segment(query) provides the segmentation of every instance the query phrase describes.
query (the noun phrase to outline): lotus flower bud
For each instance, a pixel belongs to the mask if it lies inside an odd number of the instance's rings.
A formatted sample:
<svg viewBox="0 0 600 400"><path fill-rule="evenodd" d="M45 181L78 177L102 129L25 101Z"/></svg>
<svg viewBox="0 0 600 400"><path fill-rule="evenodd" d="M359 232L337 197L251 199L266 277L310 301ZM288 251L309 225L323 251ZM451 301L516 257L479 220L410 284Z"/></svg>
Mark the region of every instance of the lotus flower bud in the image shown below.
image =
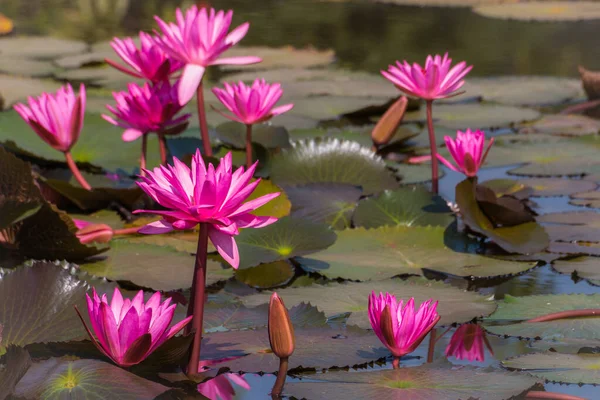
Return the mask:
<svg viewBox="0 0 600 400"><path fill-rule="evenodd" d="M280 358L288 358L294 352L295 346L295 339L294 330L287 310L281 298L274 292L270 300L269 306L268 327L269 339L272 351L276 355Z"/></svg>
<svg viewBox="0 0 600 400"><path fill-rule="evenodd" d="M94 242L101 243L105 243L109 242L112 238L114 234L113 229L109 226L105 224L96 224L81 220L73 220L75 225L78 229L76 235L79 240L82 244L86 244Z"/></svg>

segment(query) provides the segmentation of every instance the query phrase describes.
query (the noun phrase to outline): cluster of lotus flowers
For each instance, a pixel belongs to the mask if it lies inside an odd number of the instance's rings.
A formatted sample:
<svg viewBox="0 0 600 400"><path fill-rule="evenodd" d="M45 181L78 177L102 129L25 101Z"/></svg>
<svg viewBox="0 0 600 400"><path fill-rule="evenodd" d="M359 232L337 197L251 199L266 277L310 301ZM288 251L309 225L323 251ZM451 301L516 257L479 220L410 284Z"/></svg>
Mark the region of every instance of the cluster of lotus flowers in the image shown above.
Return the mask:
<svg viewBox="0 0 600 400"><path fill-rule="evenodd" d="M233 170L231 152L221 159L218 166L206 165L202 157L212 153L207 131L202 82L206 69L211 65L259 63L259 57L222 57L223 53L239 42L247 33L250 24L245 23L229 32L233 13L191 6L185 13L177 9L175 22L167 23L156 17L160 31L153 34L139 33L140 47L131 38L113 39L112 46L125 65L107 59L110 65L131 76L146 80L142 87L132 82L124 92L113 93L117 105L107 107L111 115L104 115L105 120L122 128L124 142L143 138L139 187L164 209L135 211L159 215L161 219L140 229L138 233L161 234L176 230L200 229L196 266L199 271L206 267L206 241L210 240L223 258L235 269L239 264L239 254L235 239L240 229L264 227L277 221L276 217L257 217L250 213L280 195L276 192L246 202L261 180L253 178L256 165L251 158L251 128L291 109L293 104L276 106L283 93L281 85L257 79L249 86L243 83L225 83L223 88L214 88L213 93L228 111L224 116L247 126L247 165ZM160 294L156 293L144 304L142 291L131 300L123 298L117 288L109 305L106 294L88 296L88 311L91 322L88 332L94 344L117 365L127 367L140 362L167 340L187 326L187 332L196 331L187 371L192 374L198 372L204 296L204 283L195 271L188 317L171 327L175 305L168 299L160 304ZM426 101L431 148L433 188L437 191L437 160L472 179L484 162L492 142L485 148L485 134L481 131L458 131L455 138L445 137L446 144L454 163L437 154L431 113L432 101L457 95L471 67L462 62L452 67L452 60L446 55L428 56L425 65L398 62L381 73L403 92ZM69 84L52 94L46 93L14 108L46 144L65 154L67 163L82 186L91 189L79 171L70 153L83 128L86 99L85 87L81 84L78 96ZM416 307L413 299L398 302L392 294L373 294L369 298L369 318L374 331L396 360L415 350L440 319L436 309L437 303L430 300ZM166 163L165 136L185 131L191 114L180 114L195 92L198 99L198 112L203 142L203 153L198 149L189 166L174 157L171 166ZM292 355L295 345L293 328L283 302L275 293L272 298L269 316L269 335L273 352L283 361ZM446 351L448 355L475 360L483 360L484 331L475 325L465 325L457 330ZM91 225L76 220L81 243L110 240L115 232L106 225ZM146 137L153 132L160 140L163 165L151 170L145 168Z"/></svg>

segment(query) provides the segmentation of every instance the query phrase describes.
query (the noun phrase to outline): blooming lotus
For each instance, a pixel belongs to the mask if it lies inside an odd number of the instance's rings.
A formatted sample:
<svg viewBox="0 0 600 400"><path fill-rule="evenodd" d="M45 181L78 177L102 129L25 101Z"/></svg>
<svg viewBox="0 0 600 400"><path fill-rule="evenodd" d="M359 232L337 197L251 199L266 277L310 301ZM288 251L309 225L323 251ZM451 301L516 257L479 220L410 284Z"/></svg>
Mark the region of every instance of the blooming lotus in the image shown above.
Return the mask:
<svg viewBox="0 0 600 400"><path fill-rule="evenodd" d="M73 222L78 230L76 233L77 237L82 244L86 244L94 242L101 243L105 243L109 242L112 238L114 234L113 229L109 226L105 224L97 224L89 222L83 220L73 219Z"/></svg>
<svg viewBox="0 0 600 400"><path fill-rule="evenodd" d="M180 8L176 9L176 23L166 23L158 17L154 17L162 32L162 36L157 37L156 41L169 56L185 64L179 89L179 100L184 104L190 100L201 82L206 68L211 65L237 64L238 65L258 63L262 60L257 57L241 57L219 58L222 54L240 41L246 34L249 28L249 23L245 23L236 28L232 32L228 33L232 18L233 12L230 10L225 13L211 8L208 12L206 8L198 9L197 5L193 5L183 14Z"/></svg>
<svg viewBox="0 0 600 400"><path fill-rule="evenodd" d="M416 63L411 66L407 61L400 62L396 60L396 65L390 65L387 71L381 71L382 75L393 83L402 91L409 95L427 100L432 100L450 97L457 94L456 91L462 87L464 83L463 78L469 73L472 68L463 61L451 68L452 61L446 52L443 57L439 55L431 56L430 54L426 59L424 67Z"/></svg>
<svg viewBox="0 0 600 400"><path fill-rule="evenodd" d="M381 341L390 351L394 357L401 357L414 351L441 318L436 311L437 303L429 300L421 304L415 314L414 298L412 298L404 305L403 300L397 301L394 295L388 293L376 295L374 291L369 297L368 311L370 323L375 333Z"/></svg>
<svg viewBox="0 0 600 400"><path fill-rule="evenodd" d="M85 328L95 346L104 354L121 367L128 367L142 361L165 342L186 326L192 318L191 316L179 322L169 329L174 313L176 305L171 303L171 298L160 304L161 296L159 292L154 293L145 304L142 290L132 300L123 298L118 288L115 288L110 306L105 293L100 299L94 288L91 299L86 293L88 312L92 327L91 331L82 319Z"/></svg>
<svg viewBox="0 0 600 400"><path fill-rule="evenodd" d="M219 375L214 378L199 384L197 387L198 392L210 400L232 400L235 396L236 392L231 382L249 391L250 386L246 380L242 376L232 373L225 373Z"/></svg>
<svg viewBox="0 0 600 400"><path fill-rule="evenodd" d="M485 135L483 131L477 130L473 132L468 128L465 132L457 131L456 139L446 136L444 138L447 148L455 163L455 166L447 160L441 155L437 154L437 158L445 165L452 170L463 173L468 177L475 177L479 169L483 164L494 141L492 137L484 153L485 139Z"/></svg>
<svg viewBox="0 0 600 400"><path fill-rule="evenodd" d="M150 35L144 32L139 32L140 44L139 50L131 37L122 39L114 38L110 45L127 66L126 67L109 59L104 59L107 63L120 71L137 78L149 80L154 83L162 82L169 79L170 75L181 69L184 65L180 61L174 60L167 56L160 46L156 44L154 38Z"/></svg>
<svg viewBox="0 0 600 400"><path fill-rule="evenodd" d="M137 210L136 213L144 212L161 215L162 219L144 226L138 233L151 234L159 234L177 230L189 230L200 224L207 224L209 238L223 258L236 269L239 264L239 253L234 237L239 234L239 228L260 228L274 223L278 218L266 216L255 216L249 213L277 197L280 193L271 193L243 203L260 183L260 179L251 182L257 163L245 171L242 166L233 173L231 152L222 158L217 169L210 163L207 168L198 149L191 162L191 169L174 156L173 164L167 167L161 166L151 171L146 171L147 175L138 184L148 195L168 210Z"/></svg>
<svg viewBox="0 0 600 400"><path fill-rule="evenodd" d="M470 361L475 361L483 362L485 358L484 344L493 355L493 352L490 344L487 339L485 330L476 324L463 324L454 333L445 351L446 357L453 356L460 360L468 359Z"/></svg>

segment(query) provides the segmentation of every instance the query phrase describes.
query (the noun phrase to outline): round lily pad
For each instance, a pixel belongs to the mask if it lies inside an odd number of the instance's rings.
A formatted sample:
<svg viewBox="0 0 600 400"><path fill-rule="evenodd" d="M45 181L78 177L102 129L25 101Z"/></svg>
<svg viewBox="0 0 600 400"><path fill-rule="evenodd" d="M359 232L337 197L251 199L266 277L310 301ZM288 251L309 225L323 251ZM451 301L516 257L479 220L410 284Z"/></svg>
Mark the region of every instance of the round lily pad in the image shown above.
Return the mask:
<svg viewBox="0 0 600 400"><path fill-rule="evenodd" d="M342 96L316 96L314 97L293 98L289 100L294 104L294 108L291 110L291 114L307 117L319 120L327 120L334 119L341 115L354 113L371 106L383 105L390 99L386 98L350 97Z"/></svg>
<svg viewBox="0 0 600 400"><path fill-rule="evenodd" d="M119 90L126 88L127 84L132 82L141 86L144 82L143 80L133 77L107 65L103 65L98 67L88 67L76 69L69 69L55 73L55 77L60 80L65 80L77 84L82 83L94 86L100 86L108 89Z"/></svg>
<svg viewBox="0 0 600 400"><path fill-rule="evenodd" d="M537 217L538 222L545 224L545 227L552 240L569 242L576 241L600 242L600 214L590 211L588 212L575 212L555 213L545 214Z"/></svg>
<svg viewBox="0 0 600 400"><path fill-rule="evenodd" d="M271 288L284 285L294 277L295 273L294 267L286 260L281 260L271 263L258 265L258 266L245 269L240 269L235 272L235 276L237 280L246 284L249 286L261 289Z"/></svg>
<svg viewBox="0 0 600 400"><path fill-rule="evenodd" d="M534 190L531 196L538 197L570 195L580 192L584 192L593 190L598 186L593 182L571 179L549 178L533 178L529 179L522 179L518 182Z"/></svg>
<svg viewBox="0 0 600 400"><path fill-rule="evenodd" d="M565 114L558 114L556 115L544 115L537 121L527 124L522 125L519 129L519 134L543 134L565 136L578 136L595 134L600 131L600 121L583 115Z"/></svg>
<svg viewBox="0 0 600 400"><path fill-rule="evenodd" d="M277 185L297 185L320 182L343 183L360 186L366 195L393 188L398 186L394 177L386 168L385 162L368 148L362 147L358 143L333 139L307 140L293 143L293 148L273 157L271 168L271 178Z"/></svg>
<svg viewBox="0 0 600 400"><path fill-rule="evenodd" d="M364 199L360 201L353 217L354 225L358 227L373 228L384 226L441 226L446 227L456 219L444 200L440 197L432 194L422 186L415 186L397 189L393 191L386 191L377 196Z"/></svg>
<svg viewBox="0 0 600 400"><path fill-rule="evenodd" d="M591 191L587 192L577 193L571 195L571 199L570 203L574 205L583 206L593 208L600 208L600 191Z"/></svg>
<svg viewBox="0 0 600 400"><path fill-rule="evenodd" d="M302 267L309 272L316 272L330 279L341 278L355 280L380 280L403 274L423 274L425 270L432 270L444 274L472 278L485 278L505 276L521 273L534 267L536 263L524 263L507 261L486 257L469 252L469 248L475 248L473 241L461 235L446 232L446 227L437 227L401 226L382 227L375 229L360 228L338 232L338 239L331 247L299 260Z"/></svg>
<svg viewBox="0 0 600 400"><path fill-rule="evenodd" d="M600 258L596 257L581 256L572 259L564 260L555 260L552 265L555 270L561 273L570 275L575 274L579 278L586 279L596 285L600 286Z"/></svg>
<svg viewBox="0 0 600 400"><path fill-rule="evenodd" d="M509 359L502 362L503 366L511 370L524 371L538 377L554 382L578 384L600 384L600 356L596 354L564 354L553 352L527 354L523 356Z"/></svg>
<svg viewBox="0 0 600 400"><path fill-rule="evenodd" d="M533 189L529 187L521 181L517 181L513 179L493 179L491 180L482 182L480 185L490 189L494 192L497 197L506 196L506 195L514 197L520 200L529 198L533 194Z"/></svg>
<svg viewBox="0 0 600 400"><path fill-rule="evenodd" d="M600 4L595 2L587 1L570 2L568 1L535 1L524 3L513 3L482 5L474 8L473 11L486 17L504 19L546 21L572 21L598 19L600 18Z"/></svg>
<svg viewBox="0 0 600 400"><path fill-rule="evenodd" d="M324 312L326 316L330 317L338 314L352 312L347 323L356 325L362 328L371 328L368 316L368 297L372 291L379 292L388 292L406 300L413 296L416 303L421 303L432 298L439 302L437 310L441 317L440 324L445 325L469 321L477 317L488 315L495 310L495 302L487 297L455 288L440 282L430 281L423 278L410 278L406 280L397 279L373 282L356 283L352 282L344 283L331 283L327 285L314 285L296 288L292 287L277 290L278 295L284 300L287 307L291 307L310 299L311 304ZM270 292L263 293L246 296L241 299L244 304L252 307L269 302Z"/></svg>
<svg viewBox="0 0 600 400"><path fill-rule="evenodd" d="M263 60L259 63L242 67L244 70L249 69L260 70L267 69L286 68L290 67L297 68L305 68L323 66L333 63L335 54L333 50L326 50L322 51L314 49L296 49L292 47L283 47L279 48L265 47L234 47L227 51L227 57L258 56ZM223 70L239 70L240 68L234 65L226 65L221 67Z"/></svg>
<svg viewBox="0 0 600 400"><path fill-rule="evenodd" d="M0 97L3 101L0 101L0 107L4 110L8 110L16 103L26 101L28 96L37 96L44 92L55 92L60 86L59 84L53 81L22 77L10 75L0 74ZM19 139L13 130L13 136L7 139Z"/></svg>
<svg viewBox="0 0 600 400"><path fill-rule="evenodd" d="M431 168L430 164L407 164L395 163L387 161L388 166L394 170L402 185L409 185L431 181ZM446 175L443 169L439 171L439 177L440 179Z"/></svg>
<svg viewBox="0 0 600 400"><path fill-rule="evenodd" d="M266 204L251 212L251 214L258 216L268 216L280 218L289 215L292 207L291 203L286 192L269 180L263 179L248 198L247 201L250 201L268 194L275 193L280 193L278 197L270 201Z"/></svg>
<svg viewBox="0 0 600 400"><path fill-rule="evenodd" d="M267 124L255 124L252 128L252 142L260 144L267 149L274 148L285 148L290 146L288 131L282 126L278 126ZM222 142L235 148L241 149L245 149L246 141L246 126L236 122L229 121L219 125L215 129L218 139Z"/></svg>
<svg viewBox="0 0 600 400"><path fill-rule="evenodd" d="M19 37L10 37L0 39L0 53L3 58L10 58L16 56L42 60L47 60L71 54L83 53L88 48L84 42L45 36L21 36Z"/></svg>
<svg viewBox="0 0 600 400"><path fill-rule="evenodd" d="M19 57L0 57L0 72L8 74L37 78L48 77L52 76L55 68L49 61L42 61Z"/></svg>
<svg viewBox="0 0 600 400"><path fill-rule="evenodd" d="M600 294L587 295L581 294L574 294L570 295L540 295L517 297L506 295L503 301L498 303L498 310L485 320L494 324L485 327L490 332L495 334L528 338L537 338L545 340L566 338L575 339L589 339L600 338L600 317L590 317L567 318L544 322L525 322L531 319L553 313L571 310L599 308L600 300ZM500 323L523 321L506 325Z"/></svg>

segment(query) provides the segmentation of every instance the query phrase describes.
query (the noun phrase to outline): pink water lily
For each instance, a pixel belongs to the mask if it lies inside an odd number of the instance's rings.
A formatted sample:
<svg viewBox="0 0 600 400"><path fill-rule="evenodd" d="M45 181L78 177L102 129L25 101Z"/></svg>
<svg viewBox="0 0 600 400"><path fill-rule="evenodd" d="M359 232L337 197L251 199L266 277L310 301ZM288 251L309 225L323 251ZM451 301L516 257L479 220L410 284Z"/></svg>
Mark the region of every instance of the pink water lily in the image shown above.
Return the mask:
<svg viewBox="0 0 600 400"><path fill-rule="evenodd" d="M471 71L472 66L467 66L466 62L463 61L451 68L452 61L446 52L445 56L436 55L427 57L424 67L416 63L411 65L406 61L396 61L396 65L390 65L387 71L381 71L382 75L393 83L402 91L409 95L427 100L432 100L450 97L457 94L457 91L463 86L464 82L463 78Z"/></svg>
<svg viewBox="0 0 600 400"><path fill-rule="evenodd" d="M414 351L441 318L436 311L437 303L430 299L421 304L416 312L413 297L404 304L403 300L397 301L395 296L388 293L380 293L378 297L373 291L369 298L368 310L370 323L375 333L381 341L390 351L394 357L401 357Z"/></svg>
<svg viewBox="0 0 600 400"><path fill-rule="evenodd" d="M455 164L451 163L442 156L437 153L437 157L444 165L453 170L464 174L468 177L475 177L479 169L483 164L494 141L492 137L484 153L485 141L485 132L478 130L473 132L468 128L465 132L457 131L456 140L446 135L444 139L448 150L453 159Z"/></svg>
<svg viewBox="0 0 600 400"><path fill-rule="evenodd" d="M493 351L489 342L487 339L485 330L477 324L462 324L455 332L446 348L445 353L447 357L453 356L460 360L464 360L484 362L485 354L484 344L493 355Z"/></svg>
<svg viewBox="0 0 600 400"><path fill-rule="evenodd" d="M198 392L210 400L232 400L235 396L236 392L232 384L232 382L236 385L246 390L250 390L250 386L243 376L232 373L225 373L219 375L214 378L199 384L197 387Z"/></svg>
<svg viewBox="0 0 600 400"><path fill-rule="evenodd" d="M123 298L118 288L115 288L110 306L105 293L100 298L93 288L92 298L86 293L88 312L91 323L91 330L82 319L85 328L95 346L104 354L121 367L128 367L142 361L149 355L188 324L192 317L188 317L169 328L173 318L176 306L169 298L161 304L161 296L159 292L154 293L145 304L143 291L139 291L133 300Z"/></svg>
<svg viewBox="0 0 600 400"><path fill-rule="evenodd" d="M203 8L199 9L196 5L192 5L184 14L179 7L176 11L176 23L167 23L155 16L156 20L163 34L157 37L157 42L168 55L185 64L181 79L182 83L179 89L179 99L184 105L191 99L202 80L206 68L211 65L235 64L240 65L257 63L262 60L257 57L241 57L219 58L224 52L239 42L246 34L249 28L249 23L244 23L229 33L233 12L230 10L226 12Z"/></svg>
<svg viewBox="0 0 600 400"><path fill-rule="evenodd" d="M191 162L191 169L178 159L173 158L173 165L159 167L147 173L138 184L148 195L167 210L138 210L134 213L146 212L161 215L162 219L144 226L138 233L159 234L177 230L189 230L200 224L208 224L208 236L222 257L236 269L239 264L239 252L234 237L239 234L239 228L260 228L274 223L278 218L266 216L255 216L249 213L276 198L280 193L271 193L244 203L258 185L261 179L251 182L257 163L247 170L242 167L233 172L231 152L222 158L217 169L211 164L206 166L198 149Z"/></svg>
<svg viewBox="0 0 600 400"><path fill-rule="evenodd" d="M111 46L117 54L127 66L123 66L116 62L109 59L104 59L107 63L122 72L140 79L145 79L150 81L156 83L169 79L170 75L182 68L184 64L169 57L155 41L152 36L144 32L139 32L140 44L140 48L137 47L133 39L129 37L122 39L116 37L111 41Z"/></svg>

